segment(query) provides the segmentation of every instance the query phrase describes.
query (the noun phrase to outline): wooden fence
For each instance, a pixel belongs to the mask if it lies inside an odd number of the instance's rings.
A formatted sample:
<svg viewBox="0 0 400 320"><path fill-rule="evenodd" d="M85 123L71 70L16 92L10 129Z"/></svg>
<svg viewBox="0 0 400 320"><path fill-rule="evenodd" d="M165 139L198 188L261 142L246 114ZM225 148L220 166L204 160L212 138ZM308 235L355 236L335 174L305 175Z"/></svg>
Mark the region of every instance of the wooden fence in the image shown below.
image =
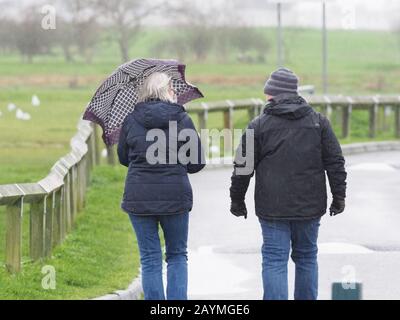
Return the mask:
<svg viewBox="0 0 400 320"><path fill-rule="evenodd" d="M375 138L378 128L378 120L380 112L390 108L393 112L395 121L393 137L400 138L400 96L345 96L341 95L331 96L309 95L304 97L310 104L310 105L331 119L333 114L340 115L340 120L341 132L339 133L342 138L349 138L351 131L351 115L353 110L363 110L368 113L369 121L369 138ZM229 100L213 102L191 103L186 106L186 110L191 114L198 115L198 130L207 129L208 125L209 114L222 113L223 117L222 127L226 129L234 129L234 112L240 110L247 110L248 118L249 121L258 115L262 113L266 102L258 98L253 98L242 100ZM108 163L112 165L116 164L115 148L108 148ZM224 141L226 150L232 150L232 137L227 132ZM387 123L387 112L381 112L382 116L383 122Z"/></svg>
<svg viewBox="0 0 400 320"><path fill-rule="evenodd" d="M96 129L88 122L81 120L78 124L78 132L70 141L71 151L55 163L47 177L36 183L0 185L0 206L6 206L6 227L5 260L6 268L11 272L17 272L21 271L22 250L23 214L25 205L30 205L29 224L29 256L31 260L35 261L51 255L52 249L63 241L72 227L77 215L85 205L85 196L92 168L99 161Z"/></svg>
<svg viewBox="0 0 400 320"><path fill-rule="evenodd" d="M369 138L375 138L377 131L378 115L380 109L389 108L394 111L395 119L394 137L400 138L400 96L361 96L357 97L343 96L319 96L313 95L304 97L310 104L310 105L318 109L330 119L334 110L341 112L341 129L342 127L341 137L346 138L350 135L351 127L351 114L353 110L365 110L369 115ZM217 102L190 104L187 107L188 112L197 114L199 119L198 128L203 129L207 128L208 115L211 113L223 112L223 128L233 129L233 115L235 110L247 110L249 120L260 114L265 106L265 101L258 99L248 99L236 101L229 100Z"/></svg>

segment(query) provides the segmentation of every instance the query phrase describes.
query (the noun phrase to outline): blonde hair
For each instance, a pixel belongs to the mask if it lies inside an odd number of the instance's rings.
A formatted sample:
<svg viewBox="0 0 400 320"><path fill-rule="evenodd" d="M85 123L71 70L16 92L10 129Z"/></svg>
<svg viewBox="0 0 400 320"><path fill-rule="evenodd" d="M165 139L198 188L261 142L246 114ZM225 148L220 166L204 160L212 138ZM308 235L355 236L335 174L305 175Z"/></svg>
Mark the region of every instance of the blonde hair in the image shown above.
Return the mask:
<svg viewBox="0 0 400 320"><path fill-rule="evenodd" d="M152 74L145 80L141 90L139 94L139 102L143 102L147 101L151 99L158 99L162 101L174 103L178 102L177 101L175 94L171 94L172 84L172 78L165 73L157 72Z"/></svg>

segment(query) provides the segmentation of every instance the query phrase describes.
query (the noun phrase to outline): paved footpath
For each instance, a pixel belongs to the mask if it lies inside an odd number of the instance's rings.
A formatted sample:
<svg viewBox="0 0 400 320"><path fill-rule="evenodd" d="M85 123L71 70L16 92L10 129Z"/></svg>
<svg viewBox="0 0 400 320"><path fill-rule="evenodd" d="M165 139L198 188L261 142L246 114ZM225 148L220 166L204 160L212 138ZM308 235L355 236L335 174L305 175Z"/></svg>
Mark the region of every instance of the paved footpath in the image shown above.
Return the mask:
<svg viewBox="0 0 400 320"><path fill-rule="evenodd" d="M346 157L348 176L348 194L346 212L336 217L324 216L321 223L319 242L319 262L320 274L319 299L331 299L331 282L343 279L351 273L355 273L356 279L363 283L363 298L368 299L400 299L400 152L389 152L362 154ZM231 169L210 169L191 176L194 193L194 209L191 215L189 237L189 299L260 299L262 295L261 272L261 230L254 212L253 192L254 188L254 178L250 186L246 201L249 213L248 219L236 218L229 213L229 190ZM289 295L293 297L294 267L290 262L289 269Z"/></svg>

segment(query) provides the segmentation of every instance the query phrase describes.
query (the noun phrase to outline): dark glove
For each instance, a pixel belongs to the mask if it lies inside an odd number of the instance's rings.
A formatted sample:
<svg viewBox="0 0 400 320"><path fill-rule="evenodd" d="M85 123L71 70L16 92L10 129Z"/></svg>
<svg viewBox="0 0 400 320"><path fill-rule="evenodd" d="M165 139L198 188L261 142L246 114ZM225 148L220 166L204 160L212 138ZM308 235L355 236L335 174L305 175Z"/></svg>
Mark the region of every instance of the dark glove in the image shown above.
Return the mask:
<svg viewBox="0 0 400 320"><path fill-rule="evenodd" d="M246 205L244 201L238 201L232 200L231 204L231 208L230 210L232 214L238 217L244 216L245 219L247 219L247 212Z"/></svg>
<svg viewBox="0 0 400 320"><path fill-rule="evenodd" d="M343 212L345 208L345 200L342 198L334 197L332 203L330 207L330 216L334 216Z"/></svg>

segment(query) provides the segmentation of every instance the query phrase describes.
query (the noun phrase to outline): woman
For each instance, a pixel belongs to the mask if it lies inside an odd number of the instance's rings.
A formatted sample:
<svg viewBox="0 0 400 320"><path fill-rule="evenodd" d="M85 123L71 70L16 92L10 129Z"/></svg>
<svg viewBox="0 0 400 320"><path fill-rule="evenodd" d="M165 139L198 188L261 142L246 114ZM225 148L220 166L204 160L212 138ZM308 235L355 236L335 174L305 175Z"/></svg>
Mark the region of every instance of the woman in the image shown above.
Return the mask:
<svg viewBox="0 0 400 320"><path fill-rule="evenodd" d="M128 213L136 234L140 253L142 270L142 282L145 300L164 300L165 296L162 278L162 253L158 231L160 224L164 234L166 249L167 275L167 300L187 300L187 284L188 280L187 261L188 216L192 208L192 190L187 174L197 172L204 168L203 154L199 137L189 116L182 105L177 104L177 98L172 85L171 79L166 73L155 73L148 77L143 86L140 94L139 102L132 113L127 116L122 128L118 148L118 155L121 164L128 167L124 193L121 208ZM189 138L190 147L189 151L196 155L196 161L178 161L183 158L178 155L179 150L187 141L179 141L178 136L183 129L190 129L195 135L195 141Z"/></svg>

